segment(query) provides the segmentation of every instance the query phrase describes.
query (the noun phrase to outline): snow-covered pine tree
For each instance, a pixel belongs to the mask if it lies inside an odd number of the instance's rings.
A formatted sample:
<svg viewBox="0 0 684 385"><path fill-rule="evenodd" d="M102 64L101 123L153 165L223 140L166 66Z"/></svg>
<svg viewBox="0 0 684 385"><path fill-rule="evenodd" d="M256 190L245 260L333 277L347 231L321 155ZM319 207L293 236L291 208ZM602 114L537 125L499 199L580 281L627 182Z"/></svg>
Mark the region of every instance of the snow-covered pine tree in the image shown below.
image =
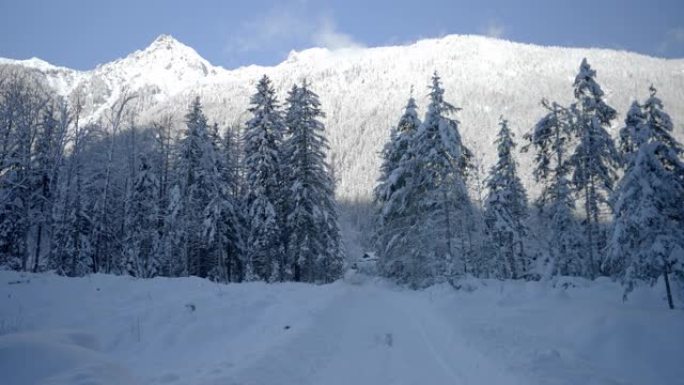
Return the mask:
<svg viewBox="0 0 684 385"><path fill-rule="evenodd" d="M209 201L204 210L204 235L215 262L209 273L210 278L221 281L240 281L242 277L242 262L244 232L240 206L236 197L232 195L232 184L238 182L231 180L232 175L229 171L226 161L230 160L223 151L222 146L222 139L219 134L218 126L215 124L210 134L210 151L205 152L208 179L207 184L209 195Z"/></svg>
<svg viewBox="0 0 684 385"><path fill-rule="evenodd" d="M330 167L326 161L326 153L329 147L324 134L325 127L319 119L324 116L318 97L309 87L305 80L301 87L293 87L288 98L287 122L290 134L285 143L285 158L283 163L288 166L287 181L289 199L286 227L289 233L288 246L290 258L292 278L297 281L318 282L330 282L338 278L341 274L343 262L343 254L338 224L337 208L334 195L334 182L332 178Z"/></svg>
<svg viewBox="0 0 684 385"><path fill-rule="evenodd" d="M225 130L220 149L220 156L223 168L222 175L223 183L226 189L226 200L229 201L232 208L231 214L232 218L229 223L234 232L235 240L235 247L227 252L226 257L226 274L229 281L241 281L244 277L246 229L244 211L244 203L242 199L242 193L244 190L244 185L242 175L240 168L242 152L240 142L239 132L237 127L229 127Z"/></svg>
<svg viewBox="0 0 684 385"><path fill-rule="evenodd" d="M411 216L407 215L406 208L410 202L405 201L407 194L412 186L412 163L414 159L412 152L414 136L420 126L415 99L411 96L396 127L391 129L389 141L385 145L381 153L382 161L378 183L374 191L374 203L377 211L375 215L375 229L373 237L373 244L379 258L379 267L382 274L388 277L404 282L409 271L413 265L409 256L405 251L405 245L410 239L410 226Z"/></svg>
<svg viewBox="0 0 684 385"><path fill-rule="evenodd" d="M301 108L301 93L298 85L294 84L288 93L286 100L286 109L284 117L285 131L283 139L283 143L280 150L281 160L281 167L280 169L283 195L281 198L279 206L281 218L280 224L281 228L281 241L285 252L281 255L280 265L282 268L282 280L290 280L301 281L302 277L301 266L299 262L300 254L299 246L290 244L291 239L297 236L294 232L294 222L290 217L290 211L294 208L295 202L291 192L295 190L296 176L289 164L292 160L295 150L292 146L292 137L295 129L300 123L302 113ZM305 251L309 254L309 249Z"/></svg>
<svg viewBox="0 0 684 385"><path fill-rule="evenodd" d="M631 163L631 158L636 152L639 146L638 139L639 141L640 131L646 118L640 104L635 99L632 103L625 119L625 126L620 129L619 134L619 144L618 148L621 156L623 165L626 167Z"/></svg>
<svg viewBox="0 0 684 385"><path fill-rule="evenodd" d="M467 262L472 252L473 243L469 240L471 228L474 223L473 208L468 196L465 180L472 154L463 144L458 129L459 121L448 116L459 110L444 100L444 93L439 76L435 73L432 78L429 97L430 101L425 117L415 137L413 149L415 175L411 195L406 197L408 204L412 206L406 211L415 218L410 225L418 238L416 242L408 247L406 251L420 266L418 272L408 280L410 285L416 287L450 279L457 274L467 272Z"/></svg>
<svg viewBox="0 0 684 385"><path fill-rule="evenodd" d="M174 153L175 147L173 141L172 129L173 123L171 115L165 115L158 120L152 123L151 128L154 139L153 151L157 164L159 184L159 189L157 194L159 213L158 221L156 226L160 241L158 252L158 258L160 263L159 270L161 276L174 276L177 268L175 257L178 253L178 249L174 246L175 229L176 221L169 211L172 207L171 202L170 190L174 187L173 173L171 169L174 158Z"/></svg>
<svg viewBox="0 0 684 385"><path fill-rule="evenodd" d="M224 132L222 140L221 150L224 166L224 178L229 187L229 191L233 198L238 199L243 189L241 178L240 166L241 162L241 154L240 137L238 127L227 127Z"/></svg>
<svg viewBox="0 0 684 385"><path fill-rule="evenodd" d="M246 248L247 256L246 279L271 281L281 278L285 268L281 263L285 251L282 242L280 210L279 206L283 198L281 170L281 148L285 127L277 99L271 81L267 76L263 76L257 85L257 91L251 98L250 112L253 116L247 123L244 133L244 168L247 193L246 206L248 233Z"/></svg>
<svg viewBox="0 0 684 385"><path fill-rule="evenodd" d="M139 168L133 185L130 206L132 219L128 225L127 233L128 235L125 246L126 264L125 268L128 273L136 277L149 278L156 276L159 272L160 266L159 256L161 255L160 250L159 234L157 228L159 212L158 203L158 197L159 181L146 156L142 155L139 160Z"/></svg>
<svg viewBox="0 0 684 385"><path fill-rule="evenodd" d="M211 172L214 167L211 142L206 118L198 96L192 103L186 116L186 129L180 143L180 152L178 162L179 173L178 178L180 189L176 192L177 196L171 204L177 206L172 209L178 211L178 225L176 229L176 239L180 241L180 248L181 262L184 266L181 275L196 275L205 278L215 264L211 259L211 252L204 236L204 212L211 198Z"/></svg>
<svg viewBox="0 0 684 385"><path fill-rule="evenodd" d="M570 172L569 163L566 157L569 143L572 139L569 111L557 104L542 100L542 105L549 111L535 126L532 131L524 136L530 143L522 149L526 152L531 144L536 150L535 158L534 179L543 184L542 192L536 202L543 222L548 224L547 238L549 249L550 262L547 267L547 274L558 275L581 275L585 270L581 247L582 236L575 221L573 213L575 207L568 176Z"/></svg>
<svg viewBox="0 0 684 385"><path fill-rule="evenodd" d="M508 121L502 117L500 121L500 129L496 141L498 156L498 161L491 169L486 184L489 192L486 199L484 216L491 247L493 253L491 266L496 277L505 279L509 278L516 279L524 277L530 265L525 254L524 242L527 232L525 221L527 214L527 199L525 190L517 174L515 161L512 152L515 147L513 140L513 135L508 126Z"/></svg>
<svg viewBox="0 0 684 385"><path fill-rule="evenodd" d="M641 282L655 283L662 275L665 283L669 307L674 308L671 285L672 278L676 278L680 283L684 282L684 190L684 163L681 158L684 153L684 148L671 134L673 127L670 117L663 109L662 101L656 96L656 90L651 86L649 99L643 104L643 115L631 110L627 123L632 127L630 134L635 151L629 158L624 175L618 185L613 198L615 218L605 263L613 271L618 270L627 294Z"/></svg>
<svg viewBox="0 0 684 385"><path fill-rule="evenodd" d="M601 208L607 203L607 199L613 188L617 176L615 170L619 163L620 159L613 140L606 129L616 115L616 111L603 100L604 94L600 86L595 79L596 71L591 68L586 59L583 59L574 83L574 93L576 101L571 107L573 117L572 122L573 131L580 141L569 159L573 171L572 180L573 187L584 199L584 225L586 240L587 269L586 274L593 279L598 275L598 257L605 244L605 235L600 226Z"/></svg>
<svg viewBox="0 0 684 385"><path fill-rule="evenodd" d="M641 106L635 99L631 104L625 119L625 124L619 131L619 150L622 164L624 168L623 177L618 184L616 189L610 197L610 204L614 209L620 197L624 177L630 174L634 165L634 158L638 151L640 146L645 139L643 130L646 122L646 116ZM617 225L624 220L619 212L614 211L615 216L613 223L611 236L609 240L607 253L602 262L602 270L612 276L621 275L624 271L624 257L616 258L611 253L614 248L611 244L616 235L615 233L618 228L625 230ZM630 240L634 243L635 239L625 239L628 244L622 245L630 248L634 245L629 245ZM619 237L625 237L624 234Z"/></svg>

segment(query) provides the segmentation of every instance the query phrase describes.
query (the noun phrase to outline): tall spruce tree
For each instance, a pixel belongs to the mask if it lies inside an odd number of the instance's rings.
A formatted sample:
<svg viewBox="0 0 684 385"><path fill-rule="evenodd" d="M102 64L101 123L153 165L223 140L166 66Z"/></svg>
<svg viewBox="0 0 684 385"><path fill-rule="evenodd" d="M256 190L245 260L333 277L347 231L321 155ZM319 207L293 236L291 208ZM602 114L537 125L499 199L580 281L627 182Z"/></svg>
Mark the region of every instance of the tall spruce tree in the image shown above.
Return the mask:
<svg viewBox="0 0 684 385"><path fill-rule="evenodd" d="M374 191L374 201L377 209L375 221L376 226L373 243L379 259L380 269L385 276L401 280L413 265L409 256L405 252L405 242L410 240L410 224L411 217L405 210L410 202L405 201L407 194L412 186L413 159L412 150L414 137L421 123L417 111L415 100L411 95L396 127L391 129L389 141L385 145L381 153L382 161L378 183Z"/></svg>
<svg viewBox="0 0 684 385"><path fill-rule="evenodd" d="M547 238L550 262L547 266L547 274L556 275L582 275L585 270L581 246L582 237L577 226L573 213L575 207L569 180L570 167L567 157L568 147L572 139L572 132L570 112L558 104L542 100L542 105L549 111L535 126L532 131L524 136L530 143L522 149L526 152L531 144L535 149L535 166L533 174L536 181L543 184L542 191L536 202L542 221L548 224Z"/></svg>
<svg viewBox="0 0 684 385"><path fill-rule="evenodd" d="M496 141L498 156L498 162L491 168L487 183L488 193L485 203L485 222L491 243L493 273L500 278L510 278L515 279L524 277L530 265L525 254L524 241L527 234L527 229L524 222L527 216L527 199L525 190L517 174L515 161L512 152L515 147L513 140L513 135L508 126L508 121L502 117L500 121L500 129Z"/></svg>
<svg viewBox="0 0 684 385"><path fill-rule="evenodd" d="M631 105L625 120L625 126L620 129L619 134L619 143L618 147L622 160L623 165L627 168L631 162L632 158L637 151L639 146L639 140L644 122L646 118L644 113L640 104L635 100Z"/></svg>
<svg viewBox="0 0 684 385"><path fill-rule="evenodd" d="M282 259L285 252L282 241L280 207L283 197L281 167L281 148L285 127L284 122L274 90L270 80L267 76L263 76L257 85L257 91L251 98L250 112L253 116L247 123L244 135L244 168L247 192L246 211L248 223L246 279L271 281L280 279L286 266L282 266Z"/></svg>
<svg viewBox="0 0 684 385"><path fill-rule="evenodd" d="M305 81L301 87L293 87L288 98L287 122L290 134L284 146L285 152L284 164L288 166L288 213L286 221L289 237L287 242L292 266L287 272L293 279L311 282L330 282L338 278L341 274L343 262L343 254L338 224L337 208L334 196L334 184L330 167L326 160L326 152L330 149L324 134L325 127L319 119L324 116L318 98Z"/></svg>
<svg viewBox="0 0 684 385"><path fill-rule="evenodd" d="M210 277L219 281L238 281L242 279L242 271L244 263L242 256L244 249L244 231L241 207L237 198L233 193L233 184L238 182L232 178L236 177L230 169L232 157L226 154L234 148L222 149L222 139L219 134L218 125L214 125L210 134L210 151L207 155L209 200L204 210L203 234L211 250L214 264L209 273Z"/></svg>
<svg viewBox="0 0 684 385"><path fill-rule="evenodd" d="M128 224L125 254L125 270L134 277L147 278L154 277L159 273L160 267L159 258L161 254L159 234L157 230L157 223L159 219L158 195L159 181L146 156L142 155L139 160L139 168L133 185L131 199L131 207L132 219Z"/></svg>
<svg viewBox="0 0 684 385"><path fill-rule="evenodd" d="M665 283L669 307L674 308L671 284L673 278L680 282L684 282L684 193L684 163L681 158L684 148L672 135L673 126L669 115L663 111L663 104L656 94L656 90L651 86L651 95L643 106L643 114L631 109L627 121L626 131L630 140L632 150L623 177L620 181L613 197L615 218L605 264L613 271L618 271L624 285L626 296L640 282L654 283L662 276Z"/></svg>
<svg viewBox="0 0 684 385"><path fill-rule="evenodd" d="M463 144L458 129L459 122L449 116L459 110L444 100L444 93L439 76L435 73L432 78L429 97L430 101L426 114L413 142L412 150L414 159L411 166L413 175L408 193L405 197L407 206L404 211L410 218L410 229L412 237L405 251L414 265L399 279L413 287L419 287L446 280L456 275L467 271L468 254L472 252L467 242L469 228L473 221L473 208L468 196L465 181L472 154Z"/></svg>
<svg viewBox="0 0 684 385"><path fill-rule="evenodd" d="M573 118L572 125L579 142L569 160L573 170L572 181L574 188L584 198L584 211L585 217L583 223L586 237L587 275L593 279L598 275L598 256L605 244L605 237L600 225L601 208L607 203L607 199L612 190L617 177L615 169L619 163L620 159L612 138L606 129L616 115L616 111L604 102L604 94L600 86L595 79L596 71L591 68L586 59L582 60L579 72L574 82L574 93L576 101L571 108Z"/></svg>
<svg viewBox="0 0 684 385"><path fill-rule="evenodd" d="M209 127L198 96L191 105L186 117L186 124L187 128L180 143L179 176L179 188L177 200L171 203L179 206L172 210L178 210L179 217L176 237L181 243L181 263L185 265L181 274L194 275L206 278L217 265L216 245L208 239L206 231L207 224L207 212L213 210L208 207L214 205L219 195L221 186L217 184L216 156Z"/></svg>

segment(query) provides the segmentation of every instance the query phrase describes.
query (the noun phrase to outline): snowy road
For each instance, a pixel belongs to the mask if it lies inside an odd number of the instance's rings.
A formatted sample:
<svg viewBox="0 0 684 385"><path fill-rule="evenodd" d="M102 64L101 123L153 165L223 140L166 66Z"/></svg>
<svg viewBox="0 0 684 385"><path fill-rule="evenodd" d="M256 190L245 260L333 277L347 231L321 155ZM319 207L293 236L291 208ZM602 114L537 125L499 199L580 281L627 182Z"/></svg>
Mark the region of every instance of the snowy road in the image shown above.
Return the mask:
<svg viewBox="0 0 684 385"><path fill-rule="evenodd" d="M467 346L462 337L445 320L437 316L418 301L407 301L406 293L396 292L370 287L346 287L343 293L332 302L329 307L316 317L312 327L302 332L286 345L276 348L256 363L228 377L235 384L347 384L511 384L517 383L507 373Z"/></svg>
<svg viewBox="0 0 684 385"><path fill-rule="evenodd" d="M457 292L447 285L416 292L373 280L357 285L343 282L320 286L291 283L220 285L196 278L140 280L102 275L78 279L0 272L0 371L5 385L90 384L198 385L413 384L524 384L593 385L683 383L684 312L666 310L658 288L635 293L630 303L620 301L621 288L609 281L578 281L569 286L535 282L472 281Z"/></svg>

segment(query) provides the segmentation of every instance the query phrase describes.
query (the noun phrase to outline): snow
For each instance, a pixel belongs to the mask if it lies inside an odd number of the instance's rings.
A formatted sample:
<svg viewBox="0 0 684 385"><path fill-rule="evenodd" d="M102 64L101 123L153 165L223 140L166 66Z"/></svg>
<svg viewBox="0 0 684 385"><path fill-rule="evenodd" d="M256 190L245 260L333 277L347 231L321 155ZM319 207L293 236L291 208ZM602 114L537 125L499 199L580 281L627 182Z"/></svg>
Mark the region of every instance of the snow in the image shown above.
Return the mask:
<svg viewBox="0 0 684 385"><path fill-rule="evenodd" d="M346 280L320 286L291 283L275 284L253 283L221 285L197 278L158 278L147 280L100 275L79 278L0 272L0 370L7 385L40 384L481 384L636 384L683 383L684 311L666 309L662 287L637 289L624 303L620 286L608 280L565 279L554 282L522 282L469 279L459 283L459 291L445 284L420 291L405 290L379 279L348 274Z"/></svg>

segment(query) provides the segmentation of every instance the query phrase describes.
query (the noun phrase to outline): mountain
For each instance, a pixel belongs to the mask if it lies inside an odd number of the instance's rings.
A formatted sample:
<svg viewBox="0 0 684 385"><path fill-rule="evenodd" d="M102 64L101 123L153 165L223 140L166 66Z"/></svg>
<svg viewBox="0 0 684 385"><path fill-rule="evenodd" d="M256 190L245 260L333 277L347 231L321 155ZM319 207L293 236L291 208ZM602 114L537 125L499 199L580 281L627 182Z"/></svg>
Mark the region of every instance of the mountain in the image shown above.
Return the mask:
<svg viewBox="0 0 684 385"><path fill-rule="evenodd" d="M89 71L78 71L55 66L36 58L22 61L0 58L0 65L18 65L37 72L60 95L71 97L79 94L85 102L85 121L94 122L101 118L110 107L126 93L136 93L135 108L138 123L143 124L165 115L171 115L179 128L183 126L183 115L190 100L197 95L201 96L208 117L222 125L238 125L247 119L246 109L257 80L265 73L273 80L282 101L292 84L307 79L319 94L327 117L326 121L334 166L339 179L338 194L341 199L368 201L377 175L378 153L387 138L390 127L396 123L412 88L420 107L426 107L427 85L433 72L438 70L446 89L446 99L462 109L458 114L464 140L488 168L495 156L494 140L500 114L508 118L520 144L522 137L544 113L539 101L544 97L562 103L572 102L572 84L582 58L586 57L598 74L598 80L606 93L609 104L618 110L620 118L613 122L612 133L617 133L631 100L646 98L649 84L655 84L675 124L675 136L684 140L684 59L666 60L628 52L600 49L544 47L476 36L451 35L438 39L423 40L404 46L332 50L317 48L291 53L285 61L273 67L248 66L231 70L212 65L191 48L166 35L161 35L147 48ZM520 154L518 158L524 183L533 193L538 190L531 177L531 154Z"/></svg>

